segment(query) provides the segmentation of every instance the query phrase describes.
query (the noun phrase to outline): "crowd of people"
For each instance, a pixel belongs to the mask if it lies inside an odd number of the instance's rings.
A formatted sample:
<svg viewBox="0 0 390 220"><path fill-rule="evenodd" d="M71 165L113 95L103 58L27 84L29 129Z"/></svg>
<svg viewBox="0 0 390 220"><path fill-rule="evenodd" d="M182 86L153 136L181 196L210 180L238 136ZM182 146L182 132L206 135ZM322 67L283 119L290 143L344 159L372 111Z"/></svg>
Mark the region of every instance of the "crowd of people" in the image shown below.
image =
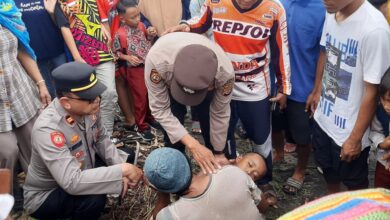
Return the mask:
<svg viewBox="0 0 390 220"><path fill-rule="evenodd" d="M349 191L369 188L368 158L373 152L377 159L374 186L390 190L390 60L387 56L390 52L390 2L385 0L168 0L0 0L0 168L10 169L10 193L19 190L14 177L21 170L27 175L23 188L24 210L36 219L97 219L105 207L107 194L126 195L129 188L136 188L142 181L158 192L152 219L261 219L268 206L276 205L278 198L272 185L273 165L283 160L285 152L297 151L297 162L294 171L282 187L285 194L297 195L302 188L310 155L314 152L315 161L326 182L328 194L340 192L342 183ZM137 166L137 152L116 148L113 134L116 103L124 115L123 128L131 134L127 138L149 142L156 138L151 128L159 130L164 134L164 147L152 151L142 167ZM250 141L252 152L241 156L234 136L238 126L242 128ZM187 110L191 110L192 132L202 134L203 143L184 127ZM201 168L199 173L193 174L187 152ZM176 194L181 198L170 205L170 194ZM390 214L390 200L380 206ZM374 192L389 194L385 189Z"/></svg>

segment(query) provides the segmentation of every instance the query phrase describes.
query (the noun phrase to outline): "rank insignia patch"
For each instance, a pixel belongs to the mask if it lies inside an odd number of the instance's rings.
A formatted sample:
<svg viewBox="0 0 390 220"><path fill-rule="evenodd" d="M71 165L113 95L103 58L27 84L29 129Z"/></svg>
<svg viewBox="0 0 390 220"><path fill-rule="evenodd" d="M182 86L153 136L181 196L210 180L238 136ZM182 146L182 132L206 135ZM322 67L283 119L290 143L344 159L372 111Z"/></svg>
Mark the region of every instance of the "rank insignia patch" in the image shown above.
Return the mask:
<svg viewBox="0 0 390 220"><path fill-rule="evenodd" d="M223 86L223 91L222 91L224 96L226 96L230 95L233 89L234 83L234 79L231 79L227 81Z"/></svg>
<svg viewBox="0 0 390 220"><path fill-rule="evenodd" d="M70 115L66 115L68 116L65 116L66 123L71 126L74 126L75 125L75 121Z"/></svg>
<svg viewBox="0 0 390 220"><path fill-rule="evenodd" d="M65 139L63 134L57 131L50 133L52 143L58 148L59 148L63 147L65 143Z"/></svg>
<svg viewBox="0 0 390 220"><path fill-rule="evenodd" d="M150 75L150 79L154 84L158 84L162 79L159 73L154 69L152 69Z"/></svg>

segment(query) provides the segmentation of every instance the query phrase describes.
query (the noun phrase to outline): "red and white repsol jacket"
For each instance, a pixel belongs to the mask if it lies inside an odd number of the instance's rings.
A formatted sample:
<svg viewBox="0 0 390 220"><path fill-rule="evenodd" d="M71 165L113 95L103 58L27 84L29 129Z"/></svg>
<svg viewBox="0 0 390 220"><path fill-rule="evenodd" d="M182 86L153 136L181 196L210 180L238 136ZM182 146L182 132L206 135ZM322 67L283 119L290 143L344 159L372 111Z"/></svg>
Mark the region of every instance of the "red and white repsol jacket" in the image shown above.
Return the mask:
<svg viewBox="0 0 390 220"><path fill-rule="evenodd" d="M215 42L220 45L231 60L235 71L235 83L232 100L249 101L255 101L262 100L270 96L270 68L269 64L271 63L277 80L279 92L289 95L291 91L287 28L286 18L284 8L278 0L266 0L258 1L252 8L244 10L240 9L234 0L206 0L201 10L201 16L193 18L187 22L190 24L191 32L204 33L212 26Z"/></svg>

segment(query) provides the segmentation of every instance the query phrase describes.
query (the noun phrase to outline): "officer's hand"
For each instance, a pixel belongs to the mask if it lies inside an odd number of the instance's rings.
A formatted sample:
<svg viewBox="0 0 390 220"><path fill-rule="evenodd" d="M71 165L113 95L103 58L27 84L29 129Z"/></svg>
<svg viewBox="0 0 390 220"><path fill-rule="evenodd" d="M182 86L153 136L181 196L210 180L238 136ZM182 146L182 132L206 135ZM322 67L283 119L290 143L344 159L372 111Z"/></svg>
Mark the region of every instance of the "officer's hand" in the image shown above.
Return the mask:
<svg viewBox="0 0 390 220"><path fill-rule="evenodd" d="M342 161L350 162L358 158L361 152L361 141L359 140L355 140L351 138L349 138L343 143L342 147L340 157Z"/></svg>
<svg viewBox="0 0 390 220"><path fill-rule="evenodd" d="M130 188L134 188L138 186L139 183L143 176L143 171L137 167L133 165L128 163L123 163L125 164L122 164L122 176L128 178L129 182L128 185Z"/></svg>
<svg viewBox="0 0 390 220"><path fill-rule="evenodd" d="M51 97L48 91L45 83L44 82L39 84L38 83L38 87L40 99L42 104L43 104L43 108L44 108L49 105L51 101Z"/></svg>
<svg viewBox="0 0 390 220"><path fill-rule="evenodd" d="M218 169L222 168L216 160L211 150L202 145L198 142L197 144L192 146L188 146L189 149L192 155L197 162L201 168L204 174L209 173L215 173L217 169Z"/></svg>
<svg viewBox="0 0 390 220"><path fill-rule="evenodd" d="M222 166L227 165L231 164L230 163L227 159L224 154L218 154L214 155L217 162L219 164Z"/></svg>
<svg viewBox="0 0 390 220"><path fill-rule="evenodd" d="M286 108L287 98L288 97L284 94L279 92L276 96L271 98L270 101L273 102L278 102L279 104L279 106L281 110Z"/></svg>
<svg viewBox="0 0 390 220"><path fill-rule="evenodd" d="M176 32L189 32L190 30L190 29L189 25L185 24L182 24L169 28L161 34L161 36L165 35L169 33Z"/></svg>

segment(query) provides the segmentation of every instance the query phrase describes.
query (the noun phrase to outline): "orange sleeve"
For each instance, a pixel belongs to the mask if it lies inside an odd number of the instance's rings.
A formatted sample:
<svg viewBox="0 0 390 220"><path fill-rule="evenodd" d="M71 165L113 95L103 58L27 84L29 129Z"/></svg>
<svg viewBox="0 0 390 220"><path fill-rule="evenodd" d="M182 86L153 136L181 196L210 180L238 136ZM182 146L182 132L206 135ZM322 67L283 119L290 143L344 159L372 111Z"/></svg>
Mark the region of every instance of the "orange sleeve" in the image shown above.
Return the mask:
<svg viewBox="0 0 390 220"><path fill-rule="evenodd" d="M190 30L191 32L203 34L204 33L208 31L212 24L212 10L210 9L209 2L210 1L206 0L201 8L200 15L199 17L196 16L192 18L188 21L188 23L190 26Z"/></svg>
<svg viewBox="0 0 390 220"><path fill-rule="evenodd" d="M108 22L108 16L110 8L111 7L110 4L109 0L96 0L97 5L99 14L100 16L101 22Z"/></svg>

